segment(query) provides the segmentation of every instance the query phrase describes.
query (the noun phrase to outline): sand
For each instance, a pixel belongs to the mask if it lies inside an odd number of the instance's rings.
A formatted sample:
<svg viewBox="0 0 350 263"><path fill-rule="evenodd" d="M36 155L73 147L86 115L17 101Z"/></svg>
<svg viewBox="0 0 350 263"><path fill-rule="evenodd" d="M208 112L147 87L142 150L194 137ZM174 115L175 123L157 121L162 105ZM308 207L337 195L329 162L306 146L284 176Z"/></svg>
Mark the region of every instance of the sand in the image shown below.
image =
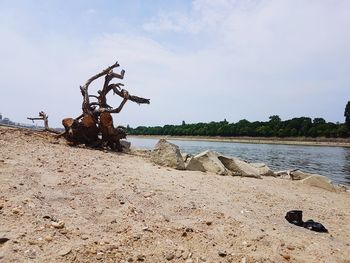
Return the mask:
<svg viewBox="0 0 350 263"><path fill-rule="evenodd" d="M188 171L180 171L151 164L148 158L132 154L118 153L67 146L63 139L58 141L51 136L18 129L0 128L0 262L233 262L350 262L350 194L346 192L330 192L288 180L266 177L260 179L223 176L207 173ZM303 210L305 219L314 219L328 228L329 233L317 233L289 224L284 218L286 212L293 209Z"/></svg>

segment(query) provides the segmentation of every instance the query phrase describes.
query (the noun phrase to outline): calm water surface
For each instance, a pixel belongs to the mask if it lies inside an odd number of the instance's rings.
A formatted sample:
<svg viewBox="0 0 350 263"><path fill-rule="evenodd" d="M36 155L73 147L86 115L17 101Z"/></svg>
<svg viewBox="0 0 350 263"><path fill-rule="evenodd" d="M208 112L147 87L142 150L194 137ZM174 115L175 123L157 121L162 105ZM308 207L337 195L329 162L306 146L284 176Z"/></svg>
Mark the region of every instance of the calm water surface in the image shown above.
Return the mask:
<svg viewBox="0 0 350 263"><path fill-rule="evenodd" d="M315 173L327 176L333 181L337 183L341 183L350 185L350 148L338 147L287 145L263 144L232 143L228 142L189 141L168 140L180 147L181 152L196 154L208 150L216 151L226 155L233 156L252 162L262 162L267 164L272 170L284 170L298 168L304 171ZM152 139L136 138L128 137L134 147L149 149L153 149L159 139Z"/></svg>

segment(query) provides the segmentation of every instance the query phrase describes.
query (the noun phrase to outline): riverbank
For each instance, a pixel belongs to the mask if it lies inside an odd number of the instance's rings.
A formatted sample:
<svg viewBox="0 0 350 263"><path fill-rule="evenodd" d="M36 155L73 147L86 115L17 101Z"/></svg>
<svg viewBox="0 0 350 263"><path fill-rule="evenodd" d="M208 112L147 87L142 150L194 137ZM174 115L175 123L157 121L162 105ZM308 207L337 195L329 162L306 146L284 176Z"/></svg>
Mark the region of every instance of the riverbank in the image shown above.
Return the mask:
<svg viewBox="0 0 350 263"><path fill-rule="evenodd" d="M63 139L56 140L49 134L17 129L0 129L0 262L188 262L332 262L349 263L350 253L350 194L345 192L330 192L293 181L269 177L260 179L224 176L194 171L180 171L155 165L150 160L135 153L129 154L88 149L84 147L68 147ZM329 234L313 232L290 224L283 218L288 210L303 209L305 220L310 219L321 222L329 230Z"/></svg>
<svg viewBox="0 0 350 263"><path fill-rule="evenodd" d="M198 136L187 136L151 135L128 135L128 137L141 138L156 139L165 138L169 140L183 140L204 141L223 142L238 143L261 144L269 144L292 145L315 146L342 147L350 147L350 138L345 139L339 138L308 138L304 137L296 139L297 138L279 138L275 137L271 138L265 137L220 137Z"/></svg>

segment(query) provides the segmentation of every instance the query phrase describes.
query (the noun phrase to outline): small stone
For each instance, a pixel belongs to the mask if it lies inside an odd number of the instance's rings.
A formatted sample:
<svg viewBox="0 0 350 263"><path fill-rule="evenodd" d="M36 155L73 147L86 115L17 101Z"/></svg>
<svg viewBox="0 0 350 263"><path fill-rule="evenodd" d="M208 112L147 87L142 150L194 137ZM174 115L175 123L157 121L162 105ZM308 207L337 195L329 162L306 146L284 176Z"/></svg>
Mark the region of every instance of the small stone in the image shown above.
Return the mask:
<svg viewBox="0 0 350 263"><path fill-rule="evenodd" d="M137 260L140 261L144 261L145 260L145 256L141 254L139 255L137 255Z"/></svg>
<svg viewBox="0 0 350 263"><path fill-rule="evenodd" d="M141 235L139 234L135 234L133 237L134 241L136 241L140 239L141 239Z"/></svg>
<svg viewBox="0 0 350 263"><path fill-rule="evenodd" d="M50 242L54 239L50 236L45 236L44 239L48 242Z"/></svg>
<svg viewBox="0 0 350 263"><path fill-rule="evenodd" d="M82 241L83 240L87 240L89 237L89 236L84 234L82 235L81 236Z"/></svg>
<svg viewBox="0 0 350 263"><path fill-rule="evenodd" d="M147 226L146 226L142 228L142 231L154 232Z"/></svg>
<svg viewBox="0 0 350 263"><path fill-rule="evenodd" d="M26 256L30 258L31 259L35 259L36 257L36 251L34 249L31 249L27 250L24 252Z"/></svg>
<svg viewBox="0 0 350 263"><path fill-rule="evenodd" d="M133 257L132 259L131 257L127 259L127 262L133 262Z"/></svg>
<svg viewBox="0 0 350 263"><path fill-rule="evenodd" d="M35 240L28 240L28 244L31 245L36 245L38 242Z"/></svg>
<svg viewBox="0 0 350 263"><path fill-rule="evenodd" d="M103 257L104 253L102 252L98 252L96 256L97 261L98 260L101 260Z"/></svg>
<svg viewBox="0 0 350 263"><path fill-rule="evenodd" d="M58 253L59 256L64 256L70 253L71 252L71 248L69 247L63 247Z"/></svg>
<svg viewBox="0 0 350 263"><path fill-rule="evenodd" d="M226 257L227 256L227 252L225 251L219 251L218 254L220 257Z"/></svg>
<svg viewBox="0 0 350 263"><path fill-rule="evenodd" d="M211 224L212 226L212 221L206 221L206 225L210 226Z"/></svg>
<svg viewBox="0 0 350 263"><path fill-rule="evenodd" d="M69 232L68 231L67 229L60 229L59 232L60 233L64 235L65 235Z"/></svg>
<svg viewBox="0 0 350 263"><path fill-rule="evenodd" d="M51 226L53 226L55 228L60 229L64 228L65 224L63 221L58 221L60 222L51 222Z"/></svg>
<svg viewBox="0 0 350 263"><path fill-rule="evenodd" d="M246 257L244 257L241 259L241 263L246 263Z"/></svg>
<svg viewBox="0 0 350 263"><path fill-rule="evenodd" d="M145 198L149 198L153 196L154 195L156 194L153 192L148 192L150 193L145 193L144 196Z"/></svg>
<svg viewBox="0 0 350 263"><path fill-rule="evenodd" d="M168 252L165 257L168 261L169 261L173 259L174 259L174 254L170 252Z"/></svg>
<svg viewBox="0 0 350 263"><path fill-rule="evenodd" d="M288 245L286 248L289 250L295 250L295 247L291 245Z"/></svg>
<svg viewBox="0 0 350 263"><path fill-rule="evenodd" d="M290 255L286 254L281 254L284 259L289 260L290 260L291 256L290 258Z"/></svg>
<svg viewBox="0 0 350 263"><path fill-rule="evenodd" d="M17 207L16 207L12 209L12 213L15 214L19 214L20 213L20 209Z"/></svg>

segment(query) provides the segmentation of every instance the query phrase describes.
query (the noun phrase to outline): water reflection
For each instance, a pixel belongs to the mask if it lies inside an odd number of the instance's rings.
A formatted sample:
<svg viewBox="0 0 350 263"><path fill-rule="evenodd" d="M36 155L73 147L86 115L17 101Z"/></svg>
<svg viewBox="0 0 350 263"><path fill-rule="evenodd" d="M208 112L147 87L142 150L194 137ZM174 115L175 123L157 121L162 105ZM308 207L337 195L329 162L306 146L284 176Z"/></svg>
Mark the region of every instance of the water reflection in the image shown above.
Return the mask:
<svg viewBox="0 0 350 263"><path fill-rule="evenodd" d="M221 142L191 141L175 141L169 140L179 146L182 152L194 154L207 150L212 150L217 151L226 155L233 156L252 162L261 162L265 163L275 170L281 170L298 168L302 170L327 176L335 182L340 183L350 184L350 148L336 147L303 146L295 145L250 144ZM129 138L133 146L148 149L152 149L158 140L154 139Z"/></svg>

